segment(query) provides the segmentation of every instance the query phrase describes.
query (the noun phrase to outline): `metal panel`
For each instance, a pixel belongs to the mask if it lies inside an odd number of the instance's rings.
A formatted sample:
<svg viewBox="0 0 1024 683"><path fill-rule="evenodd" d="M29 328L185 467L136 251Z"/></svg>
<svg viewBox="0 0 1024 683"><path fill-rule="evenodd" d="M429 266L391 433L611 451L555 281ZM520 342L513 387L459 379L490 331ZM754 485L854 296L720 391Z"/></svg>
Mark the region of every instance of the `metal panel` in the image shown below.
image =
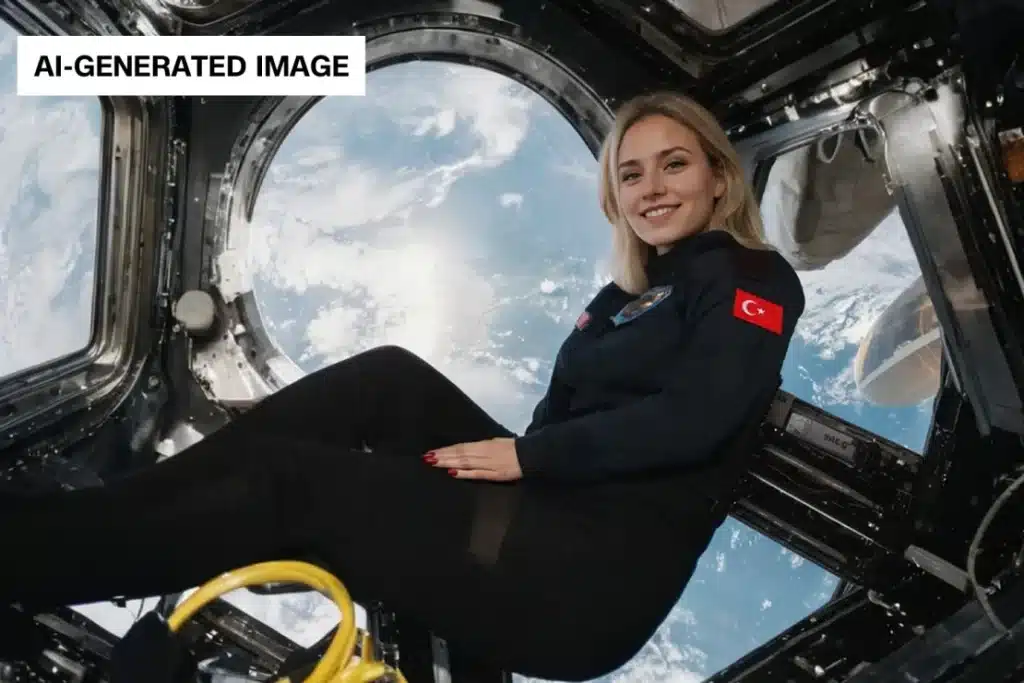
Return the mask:
<svg viewBox="0 0 1024 683"><path fill-rule="evenodd" d="M961 235L972 229L957 190L965 157L962 97L951 84L939 87L931 101L921 97L911 106L896 109L882 118L887 137L886 156L900 206L900 212L922 267L923 277L943 332L943 338L955 377L975 409L980 429L986 433L992 426L1024 433L1024 414L1019 387L1015 385L990 312L990 301L977 282Z"/></svg>
<svg viewBox="0 0 1024 683"><path fill-rule="evenodd" d="M81 421L66 425L46 447L51 452L63 444L76 441L107 416L139 376L140 361L153 349L153 339L162 327L159 320L165 301L161 298L160 273L164 245L161 234L170 229L164 199L169 182L166 144L172 108L168 102L144 101L133 98L101 98L104 118L101 188L97 223L98 233L93 334L88 347L79 353L16 374L0 382L0 451L51 425L88 409ZM75 32L72 27L35 8L27 6L5 8L4 16L23 34L61 35Z"/></svg>

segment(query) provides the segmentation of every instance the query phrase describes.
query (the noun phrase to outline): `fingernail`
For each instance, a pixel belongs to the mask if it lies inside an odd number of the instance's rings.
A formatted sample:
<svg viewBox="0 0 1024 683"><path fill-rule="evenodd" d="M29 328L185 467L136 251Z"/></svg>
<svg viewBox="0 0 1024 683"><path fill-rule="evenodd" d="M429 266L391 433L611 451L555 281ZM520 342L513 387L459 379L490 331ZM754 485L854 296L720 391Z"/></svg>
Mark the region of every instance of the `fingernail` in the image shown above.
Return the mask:
<svg viewBox="0 0 1024 683"><path fill-rule="evenodd" d="M430 454L426 454L428 455L423 456L423 460L429 464L436 464L437 460L437 456Z"/></svg>
<svg viewBox="0 0 1024 683"><path fill-rule="evenodd" d="M448 474L452 476L456 476L458 474L458 470L456 469L449 469L448 472Z"/></svg>

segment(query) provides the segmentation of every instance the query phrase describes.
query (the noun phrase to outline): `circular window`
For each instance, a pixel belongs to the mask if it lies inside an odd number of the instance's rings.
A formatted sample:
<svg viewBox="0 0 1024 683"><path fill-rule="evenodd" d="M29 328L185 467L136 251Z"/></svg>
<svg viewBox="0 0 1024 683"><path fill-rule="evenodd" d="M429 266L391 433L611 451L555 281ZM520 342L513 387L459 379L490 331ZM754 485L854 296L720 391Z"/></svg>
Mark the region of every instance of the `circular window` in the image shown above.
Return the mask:
<svg viewBox="0 0 1024 683"><path fill-rule="evenodd" d="M256 273L253 289L267 330L280 349L307 372L381 344L400 344L431 362L511 429L523 429L545 388L554 354L581 310L602 284L611 230L598 205L596 159L581 137L553 106L530 89L506 77L478 67L417 60L370 72L366 97L322 99L290 131L270 165L255 204L251 227Z"/></svg>

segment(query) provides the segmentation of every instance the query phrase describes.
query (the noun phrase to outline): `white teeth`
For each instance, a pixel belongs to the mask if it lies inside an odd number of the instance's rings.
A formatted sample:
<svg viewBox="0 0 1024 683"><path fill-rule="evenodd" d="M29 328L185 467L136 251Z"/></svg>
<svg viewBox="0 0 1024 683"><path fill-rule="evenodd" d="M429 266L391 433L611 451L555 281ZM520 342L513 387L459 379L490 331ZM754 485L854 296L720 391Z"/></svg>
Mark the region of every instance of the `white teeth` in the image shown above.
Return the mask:
<svg viewBox="0 0 1024 683"><path fill-rule="evenodd" d="M672 207L665 207L646 212L644 215L647 217L655 217L659 216L664 215L674 210Z"/></svg>

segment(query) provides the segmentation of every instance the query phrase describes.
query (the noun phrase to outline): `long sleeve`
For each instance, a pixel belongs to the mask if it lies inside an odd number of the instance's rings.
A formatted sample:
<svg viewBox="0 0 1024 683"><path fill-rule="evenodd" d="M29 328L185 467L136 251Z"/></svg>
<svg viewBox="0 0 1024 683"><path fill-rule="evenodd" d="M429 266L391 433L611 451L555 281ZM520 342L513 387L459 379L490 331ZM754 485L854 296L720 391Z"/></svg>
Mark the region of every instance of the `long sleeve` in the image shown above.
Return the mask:
<svg viewBox="0 0 1024 683"><path fill-rule="evenodd" d="M804 296L796 275L791 271L757 279L719 273L689 281L688 305L676 310L687 319L688 336L674 361L664 368L665 379L660 392L615 408L544 427L516 439L516 447L524 477L593 480L621 473L682 466L710 459L750 417L757 401L777 382L797 320L803 311Z"/></svg>
<svg viewBox="0 0 1024 683"><path fill-rule="evenodd" d="M536 431L552 421L557 420L559 416L564 414L568 401L568 394L569 390L560 379L556 364L545 394L535 407L530 424L525 429L524 434L529 434Z"/></svg>
<svg viewBox="0 0 1024 683"><path fill-rule="evenodd" d="M624 294L614 283L609 283L600 290L591 301L576 324L576 328L562 344L554 362L548 387L543 397L535 407L529 424L523 434L529 434L550 423L562 421L568 415L570 400L573 390L566 383L559 368L563 355L571 344L574 334L579 334L583 317L592 315L591 311L600 309L607 305L608 301Z"/></svg>

